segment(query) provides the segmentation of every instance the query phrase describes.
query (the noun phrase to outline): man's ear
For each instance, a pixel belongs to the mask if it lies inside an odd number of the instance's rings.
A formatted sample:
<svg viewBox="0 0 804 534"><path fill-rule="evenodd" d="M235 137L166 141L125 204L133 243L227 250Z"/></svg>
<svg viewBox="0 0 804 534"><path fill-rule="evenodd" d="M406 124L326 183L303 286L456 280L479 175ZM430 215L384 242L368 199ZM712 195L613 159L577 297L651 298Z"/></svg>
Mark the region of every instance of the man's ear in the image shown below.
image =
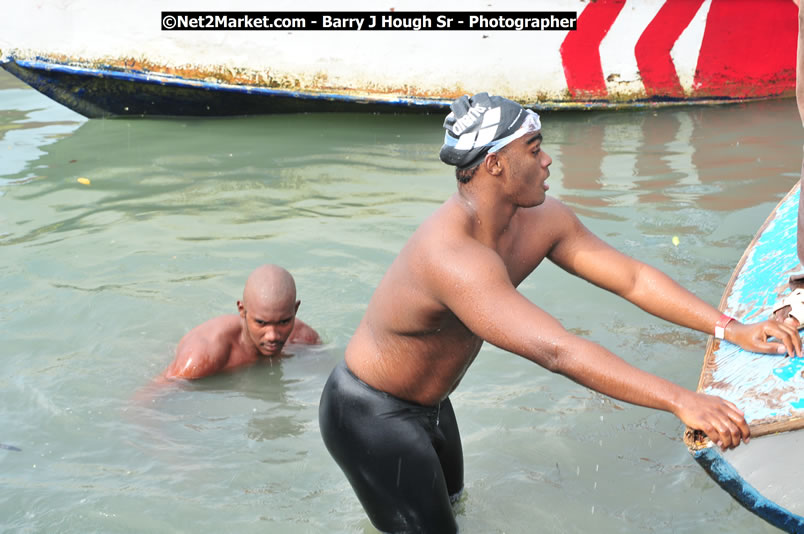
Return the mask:
<svg viewBox="0 0 804 534"><path fill-rule="evenodd" d="M237 302L237 306L240 317L245 318L245 309L244 305L242 301L238 300Z"/></svg>
<svg viewBox="0 0 804 534"><path fill-rule="evenodd" d="M296 312L297 312L301 303L301 301L299 300L297 300L295 306L294 314Z"/></svg>
<svg viewBox="0 0 804 534"><path fill-rule="evenodd" d="M503 169L502 164L503 166L502 160L497 153L487 153L482 164L488 173L493 176L498 176L502 173Z"/></svg>

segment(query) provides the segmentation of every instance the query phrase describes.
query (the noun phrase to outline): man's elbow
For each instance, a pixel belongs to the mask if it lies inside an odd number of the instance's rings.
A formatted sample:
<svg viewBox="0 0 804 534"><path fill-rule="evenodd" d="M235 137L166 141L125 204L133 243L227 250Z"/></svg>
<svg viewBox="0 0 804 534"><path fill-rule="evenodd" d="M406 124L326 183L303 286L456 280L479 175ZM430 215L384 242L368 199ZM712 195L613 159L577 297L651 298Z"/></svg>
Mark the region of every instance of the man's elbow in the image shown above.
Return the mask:
<svg viewBox="0 0 804 534"><path fill-rule="evenodd" d="M548 346L543 348L536 360L542 367L551 372L561 374L566 353L561 343L552 343Z"/></svg>
<svg viewBox="0 0 804 534"><path fill-rule="evenodd" d="M157 378L165 382L175 380L175 379L186 378L180 375L178 372L174 370L168 369L161 375Z"/></svg>
<svg viewBox="0 0 804 534"><path fill-rule="evenodd" d="M545 353L543 366L552 373L560 374L566 376L570 373L570 367L580 349L579 344L580 338L568 333L568 336L555 340L554 342Z"/></svg>
<svg viewBox="0 0 804 534"><path fill-rule="evenodd" d="M179 354L176 359L166 370L162 376L169 380L181 379L190 380L201 378L215 372L216 370L209 360L209 354L204 357L197 354L185 353L187 354Z"/></svg>

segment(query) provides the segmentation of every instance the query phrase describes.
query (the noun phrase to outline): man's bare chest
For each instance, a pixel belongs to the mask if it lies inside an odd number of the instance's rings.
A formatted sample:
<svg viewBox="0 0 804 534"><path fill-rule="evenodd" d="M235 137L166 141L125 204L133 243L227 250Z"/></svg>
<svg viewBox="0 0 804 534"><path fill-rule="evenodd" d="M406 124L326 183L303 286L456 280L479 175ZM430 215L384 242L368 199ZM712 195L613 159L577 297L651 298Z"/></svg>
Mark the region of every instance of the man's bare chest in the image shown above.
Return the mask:
<svg viewBox="0 0 804 534"><path fill-rule="evenodd" d="M535 270L549 253L549 246L545 243L541 243L537 240L530 240L519 238L500 248L498 252L505 266L512 284L516 287Z"/></svg>

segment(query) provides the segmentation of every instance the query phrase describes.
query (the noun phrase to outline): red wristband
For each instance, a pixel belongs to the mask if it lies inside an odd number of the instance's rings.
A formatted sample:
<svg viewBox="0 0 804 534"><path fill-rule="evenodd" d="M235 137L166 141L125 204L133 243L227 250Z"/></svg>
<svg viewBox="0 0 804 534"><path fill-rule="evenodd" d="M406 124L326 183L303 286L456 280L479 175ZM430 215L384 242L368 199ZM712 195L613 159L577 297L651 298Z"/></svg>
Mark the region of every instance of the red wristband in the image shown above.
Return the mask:
<svg viewBox="0 0 804 534"><path fill-rule="evenodd" d="M716 323L714 332L715 338L720 339L724 339L725 333L725 329L729 322L735 319L723 313Z"/></svg>

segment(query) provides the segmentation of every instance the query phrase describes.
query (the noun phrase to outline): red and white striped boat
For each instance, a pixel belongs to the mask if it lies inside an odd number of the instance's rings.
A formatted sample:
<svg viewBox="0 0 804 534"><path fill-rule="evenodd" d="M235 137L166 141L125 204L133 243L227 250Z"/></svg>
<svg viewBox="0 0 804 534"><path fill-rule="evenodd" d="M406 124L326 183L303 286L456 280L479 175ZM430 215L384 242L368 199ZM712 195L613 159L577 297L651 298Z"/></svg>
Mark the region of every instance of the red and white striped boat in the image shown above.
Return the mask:
<svg viewBox="0 0 804 534"><path fill-rule="evenodd" d="M121 115L231 115L288 112L358 110L383 111L426 110L446 107L456 96L483 91L506 96L536 109L587 109L720 103L793 96L794 92L798 10L793 0L558 0L492 2L472 0L437 4L416 0L382 3L352 0L336 9L358 16L392 16L396 21L461 12L493 20L502 12L525 18L534 13L570 13L576 29L505 31L499 22L472 29L406 28L389 31L367 31L368 20L360 30L319 29L170 31L163 29L163 11L189 10L212 17L220 11L220 3L209 0L145 1L112 5L100 0L19 1L0 34L0 63L5 69L61 103L89 117ZM318 0L272 1L270 16L325 15L335 9L331 3ZM231 0L229 12L262 12L267 4L256 0Z"/></svg>

